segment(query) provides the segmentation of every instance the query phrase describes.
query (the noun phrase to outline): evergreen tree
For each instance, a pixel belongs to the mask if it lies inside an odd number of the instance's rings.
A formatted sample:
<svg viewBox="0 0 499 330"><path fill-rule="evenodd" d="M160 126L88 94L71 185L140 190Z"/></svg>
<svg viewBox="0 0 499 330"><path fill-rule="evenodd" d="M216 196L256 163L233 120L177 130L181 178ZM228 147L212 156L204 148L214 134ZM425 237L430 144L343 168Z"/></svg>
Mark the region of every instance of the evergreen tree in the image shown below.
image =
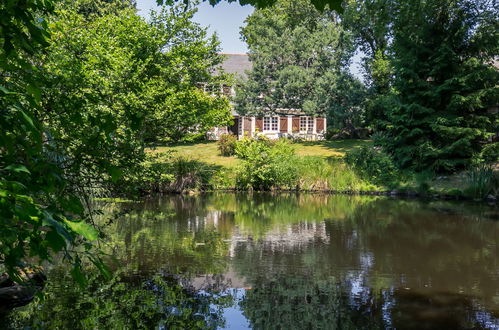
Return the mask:
<svg viewBox="0 0 499 330"><path fill-rule="evenodd" d="M400 166L417 170L432 170L438 172L452 171L467 166L474 155L480 152L484 142L493 134L499 123L497 115L488 112L486 108L499 104L499 71L493 64L494 57L499 53L498 10L493 7L491 2L474 0L427 0L414 2L400 2L394 19L393 64L395 76L394 87L396 91L385 99L385 115L383 144L392 154Z"/></svg>

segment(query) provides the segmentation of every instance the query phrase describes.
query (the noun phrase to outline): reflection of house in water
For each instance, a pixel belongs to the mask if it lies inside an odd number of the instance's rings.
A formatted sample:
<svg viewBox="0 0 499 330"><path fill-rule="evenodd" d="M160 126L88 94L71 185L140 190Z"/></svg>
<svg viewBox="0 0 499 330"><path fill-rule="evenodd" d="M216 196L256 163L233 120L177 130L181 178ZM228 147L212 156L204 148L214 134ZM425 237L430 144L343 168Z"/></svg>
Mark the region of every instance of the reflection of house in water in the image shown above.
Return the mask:
<svg viewBox="0 0 499 330"><path fill-rule="evenodd" d="M308 140L323 140L326 130L326 117L309 116L300 109L289 109L279 108L273 110L272 114L261 116L245 116L238 114L234 109L232 112L234 122L232 126L226 127L217 127L208 133L209 139L218 139L220 135L230 133L239 137L248 136L263 135L274 140L280 137L299 137ZM240 82L247 78L247 72L252 70L252 65L247 54L222 54L227 57L221 66L224 72L231 74L235 77L236 83ZM199 84L204 91L208 93L219 93L232 98L236 95L236 89L234 85L220 83L218 84Z"/></svg>
<svg viewBox="0 0 499 330"><path fill-rule="evenodd" d="M291 225L281 229L282 228L273 229L266 234L262 240L261 244L266 248L274 252L278 251L282 252L297 248L305 247L311 243L319 241L325 243L329 243L330 238L326 230L325 221L319 222L302 222Z"/></svg>

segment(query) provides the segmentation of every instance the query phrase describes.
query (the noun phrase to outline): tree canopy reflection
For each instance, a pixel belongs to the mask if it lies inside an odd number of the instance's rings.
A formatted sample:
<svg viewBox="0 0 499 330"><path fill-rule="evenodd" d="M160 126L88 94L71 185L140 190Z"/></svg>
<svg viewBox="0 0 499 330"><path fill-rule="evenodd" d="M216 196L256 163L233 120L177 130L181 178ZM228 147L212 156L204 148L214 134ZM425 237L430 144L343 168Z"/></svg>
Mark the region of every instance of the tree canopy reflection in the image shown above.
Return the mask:
<svg viewBox="0 0 499 330"><path fill-rule="evenodd" d="M86 292L78 288L56 268L51 271L46 299L10 315L11 325L42 324L46 327L122 327L218 327L226 325L235 314L224 312L231 307L254 328L385 328L389 327L464 328L488 328L499 325L499 278L497 274L499 239L499 224L496 220L498 210L484 206L463 205L446 202L426 202L375 197L292 194L207 194L198 196L166 196L139 203L107 203L103 205L103 216L98 220L107 235L107 250L116 275L110 283L95 276ZM243 296L237 299L231 292L230 288L238 288Z"/></svg>

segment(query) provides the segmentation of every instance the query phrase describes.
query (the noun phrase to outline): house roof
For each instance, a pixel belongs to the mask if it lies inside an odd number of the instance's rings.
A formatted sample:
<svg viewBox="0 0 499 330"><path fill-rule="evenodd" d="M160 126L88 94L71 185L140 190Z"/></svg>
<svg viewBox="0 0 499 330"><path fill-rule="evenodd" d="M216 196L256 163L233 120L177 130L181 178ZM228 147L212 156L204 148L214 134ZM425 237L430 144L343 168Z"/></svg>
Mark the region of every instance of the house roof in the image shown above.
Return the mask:
<svg viewBox="0 0 499 330"><path fill-rule="evenodd" d="M247 54L234 54L220 53L225 56L225 61L221 65L221 67L226 73L235 74L237 78L246 78L247 76L246 71L252 70L252 64L249 59Z"/></svg>

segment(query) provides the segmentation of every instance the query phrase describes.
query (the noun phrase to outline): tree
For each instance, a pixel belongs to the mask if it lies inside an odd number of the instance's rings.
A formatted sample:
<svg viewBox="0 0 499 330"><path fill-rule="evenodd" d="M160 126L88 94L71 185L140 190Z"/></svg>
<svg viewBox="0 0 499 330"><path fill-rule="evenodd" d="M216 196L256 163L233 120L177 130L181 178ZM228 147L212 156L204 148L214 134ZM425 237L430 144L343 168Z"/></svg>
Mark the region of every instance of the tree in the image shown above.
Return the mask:
<svg viewBox="0 0 499 330"><path fill-rule="evenodd" d="M327 7L340 13L343 12L343 0L310 0L310 2L317 10L322 11L326 10ZM235 2L239 2L240 5L250 5L260 9L274 6L279 0L225 0L230 3ZM172 4L175 2L181 0L157 0L157 3L160 4L166 3L167 4ZM207 1L213 6L223 1L224 0L202 0Z"/></svg>
<svg viewBox="0 0 499 330"><path fill-rule="evenodd" d="M93 102L101 95L92 92L91 98L84 98L89 89L70 90L77 97L75 101L53 91L55 87L47 84L47 80L57 83L54 77L58 74L71 81L63 72L57 72L58 64L53 63L50 79L45 79L42 73L45 64L39 60L49 45L50 32L48 24L58 2L51 0L15 0L0 2L0 113L0 262L14 279L21 280L16 276L18 268L28 256L50 261L54 252L64 251L67 260L74 265L73 275L82 281L81 256L87 256L103 270L103 265L95 255L89 254L91 247L90 241L97 238L97 232L86 224L88 218L82 203L89 195L85 189L74 189L73 184L78 183L77 169L85 163L85 167L98 169L97 175L107 171L107 176L116 179L120 174L116 161L108 157L109 146L118 138L118 145L132 147L125 140L127 134L131 137L141 128L142 116L136 111L123 107L120 119L115 121L111 109L95 109L98 116L88 113L78 115L78 110L55 119L50 116L58 113L50 109L54 105L63 112L72 106L84 107L87 101ZM70 139L78 135L70 129L75 127L83 139L88 132L93 138L86 139L88 145L98 147L104 142L106 152L100 152L106 157L96 158L93 150L88 154L89 148ZM100 11L100 5L109 1L91 1L79 2L82 16ZM60 133L46 123L69 123L72 117L77 121ZM73 172L67 170L61 161L68 163L68 154L78 155L80 162L70 161ZM48 102L45 95L51 95L54 99L71 101L67 107ZM321 1L313 0L321 8L328 3L339 10L339 0ZM117 1L122 10L133 8L133 1ZM92 124L89 130L82 130L77 124L86 121ZM246 2L265 6L273 1L260 0ZM79 63L65 56L61 49L63 57L69 63ZM57 149L62 145L77 147L75 149ZM125 100L117 107L134 102L130 99ZM76 43L69 44L74 48L85 47ZM85 246L82 251L76 250L77 246ZM108 101L113 99L106 89ZM113 155L121 155L118 147ZM112 61L113 65L119 66L119 61ZM120 156L120 164L127 160ZM83 75L76 79L90 78ZM133 147L127 151L142 149ZM175 0L166 0L170 5ZM73 52L77 59L80 53ZM91 169L83 174L92 174ZM95 84L98 88L107 87ZM128 128L122 124L131 124ZM75 84L75 89L82 86ZM126 97L133 98L133 93Z"/></svg>
<svg viewBox="0 0 499 330"><path fill-rule="evenodd" d="M145 128L146 140L151 141L163 140L172 141L184 140L200 134L204 135L207 131L216 126L222 126L229 123L231 119L229 102L226 98L218 94L210 95L201 91L198 87L198 83L215 84L230 81L229 77L223 74L213 75L214 68L222 63L224 59L220 53L219 42L215 35L208 37L207 30L191 20L197 10L189 7L177 6L168 10L164 9L157 13L152 12L151 27L157 30L159 47L162 51L161 57L158 61L158 72L153 84L149 87L156 92L151 105L152 115L146 119Z"/></svg>
<svg viewBox="0 0 499 330"><path fill-rule="evenodd" d="M202 129L227 119L229 112L228 100L203 94L194 87L197 82L212 79L208 70L222 59L217 53L218 40L206 38L206 31L191 22L193 10L182 5L155 14L150 24L138 16L134 8L121 2L85 1L62 3L44 12L36 6L30 11L32 20L42 23L35 25L33 35L41 40L28 35L17 43L11 42L17 49L2 48L1 100L0 193L1 230L0 261L14 278L19 266L30 257L38 257L40 261L51 260L53 254L62 251L73 266L73 275L84 283L80 265L86 256L106 273L97 253L93 253L90 241L98 239L98 231L92 225L92 211L88 202L96 187L103 188L140 169L139 165L144 156L144 138L153 134L169 134L168 127L162 127L153 120L167 105L172 113L185 112L175 118L177 126L189 125L197 119ZM45 14L44 20L36 19L35 12ZM51 36L43 33L50 28Z"/></svg>
<svg viewBox="0 0 499 330"><path fill-rule="evenodd" d="M272 113L281 108L300 109L311 115L328 115L339 128L348 126L347 121L355 122L359 120L347 118L346 113L352 112L352 116L358 116L361 111L354 111L354 106L351 101L355 99L354 95L362 92L363 86L347 70L353 50L353 45L349 33L342 29L335 14L329 11L322 13L306 2L286 1L279 1L274 8L257 10L246 20L246 24L241 33L250 50L249 55L253 65L247 81L243 85L236 98L237 109L241 113Z"/></svg>
<svg viewBox="0 0 499 330"><path fill-rule="evenodd" d="M351 32L353 36L357 50L362 56L361 63L364 76L364 80L367 87L367 94L365 98L362 102L365 108L365 119L368 125L374 129L379 130L380 121L384 120L384 106L383 102L384 96L390 92L392 84L393 72L391 64L390 42L393 38L393 18L396 1L392 0L350 0L345 3L345 11L341 18L343 27Z"/></svg>
<svg viewBox="0 0 499 330"><path fill-rule="evenodd" d="M419 2L399 2L397 9L397 14L394 20L393 64L395 76L394 85L395 90L385 102L385 115L383 144L401 167L423 170L429 169L438 172L453 171L467 166L474 155L480 152L484 142L493 134L499 123L497 115L487 112L488 107L499 103L499 70L492 64L499 50L499 34L497 28L498 12L489 1L461 0L428 0Z"/></svg>
<svg viewBox="0 0 499 330"><path fill-rule="evenodd" d="M341 16L343 26L352 33L356 46L363 54L362 64L368 86L377 94L387 93L390 80L390 73L385 64L388 60L389 41L392 35L392 21L394 2L393 0L349 0L345 5L345 13Z"/></svg>
<svg viewBox="0 0 499 330"><path fill-rule="evenodd" d="M42 108L42 84L39 80L40 68L39 57L48 45L49 34L47 18L54 10L53 1L3 1L0 5L1 24L0 37L2 46L0 50L0 228L1 235L0 246L0 262L14 280L23 281L19 276L19 268L27 257L38 257L40 261L51 260L52 253L63 251L66 258L74 267L72 272L75 277L81 279L80 263L83 257L88 257L105 272L103 266L98 257L91 253L91 241L97 239L96 230L80 220L84 215L82 203L78 195L66 193L66 181L63 169L57 166L57 161L47 148L49 145L46 140L48 133L42 121L38 116ZM84 249L76 250L77 243L83 243Z"/></svg>

